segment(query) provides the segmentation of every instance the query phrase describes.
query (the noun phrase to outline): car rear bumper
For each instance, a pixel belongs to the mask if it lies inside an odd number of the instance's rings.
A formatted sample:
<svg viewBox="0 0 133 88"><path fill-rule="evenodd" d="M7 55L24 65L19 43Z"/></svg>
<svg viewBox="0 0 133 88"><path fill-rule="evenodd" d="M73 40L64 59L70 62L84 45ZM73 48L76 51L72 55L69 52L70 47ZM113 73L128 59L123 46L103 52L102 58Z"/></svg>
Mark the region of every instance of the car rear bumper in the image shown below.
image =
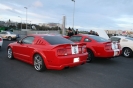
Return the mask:
<svg viewBox="0 0 133 88"><path fill-rule="evenodd" d="M66 56L62 56L55 59L57 60L52 61L53 64L52 65L48 65L46 66L48 70L49 69L61 70L65 68L69 68L81 65L85 64L87 59L88 55L87 53L84 54L75 56L75 55L67 57ZM79 57L79 61L75 62L74 63L74 59L78 59ZM55 64L54 65L54 63L55 63Z"/></svg>
<svg viewBox="0 0 133 88"><path fill-rule="evenodd" d="M112 58L120 56L122 54L122 50L116 50L112 51L113 50L109 51L104 51L101 53L96 55L96 57L101 58Z"/></svg>
<svg viewBox="0 0 133 88"><path fill-rule="evenodd" d="M48 69L61 70L66 68L70 68L74 67L85 64L86 62L86 60L82 61L81 61L77 63L75 63L63 64L59 66L50 66L46 69Z"/></svg>
<svg viewBox="0 0 133 88"><path fill-rule="evenodd" d="M2 47L3 42L4 41L0 42L0 46Z"/></svg>

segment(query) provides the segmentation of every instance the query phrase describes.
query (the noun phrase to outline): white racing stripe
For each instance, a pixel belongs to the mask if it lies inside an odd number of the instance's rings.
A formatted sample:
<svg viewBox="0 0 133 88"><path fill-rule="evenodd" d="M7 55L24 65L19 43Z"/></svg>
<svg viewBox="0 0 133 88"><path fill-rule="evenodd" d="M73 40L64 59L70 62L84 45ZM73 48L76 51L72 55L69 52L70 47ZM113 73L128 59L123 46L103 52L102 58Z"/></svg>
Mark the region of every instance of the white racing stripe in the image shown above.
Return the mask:
<svg viewBox="0 0 133 88"><path fill-rule="evenodd" d="M71 48L72 54L78 54L79 53L78 46L79 45L73 46L71 44Z"/></svg>
<svg viewBox="0 0 133 88"><path fill-rule="evenodd" d="M118 43L116 42L112 42L111 46L112 44L112 48L114 52L114 56L118 56L120 53L120 49L118 49Z"/></svg>

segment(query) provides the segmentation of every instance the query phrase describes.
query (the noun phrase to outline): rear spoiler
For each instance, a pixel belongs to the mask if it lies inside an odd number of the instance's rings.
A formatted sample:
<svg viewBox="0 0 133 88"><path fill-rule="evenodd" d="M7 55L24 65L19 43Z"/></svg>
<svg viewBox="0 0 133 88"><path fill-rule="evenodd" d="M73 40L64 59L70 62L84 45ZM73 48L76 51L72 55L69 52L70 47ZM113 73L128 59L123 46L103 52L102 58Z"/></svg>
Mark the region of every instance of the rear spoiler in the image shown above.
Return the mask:
<svg viewBox="0 0 133 88"><path fill-rule="evenodd" d="M86 46L86 43L72 43L68 44L62 44L54 45L56 46L52 48L54 49L58 47L65 47L71 45L75 45L82 46Z"/></svg>

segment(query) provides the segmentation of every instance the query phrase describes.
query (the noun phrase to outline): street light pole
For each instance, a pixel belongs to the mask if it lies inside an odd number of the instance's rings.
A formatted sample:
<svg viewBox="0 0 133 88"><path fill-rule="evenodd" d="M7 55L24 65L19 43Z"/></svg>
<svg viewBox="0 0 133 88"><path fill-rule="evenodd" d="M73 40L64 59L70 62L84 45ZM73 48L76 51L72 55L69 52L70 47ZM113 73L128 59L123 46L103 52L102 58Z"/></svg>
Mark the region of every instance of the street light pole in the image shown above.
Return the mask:
<svg viewBox="0 0 133 88"><path fill-rule="evenodd" d="M21 31L22 29L22 18L19 16L17 16L21 18Z"/></svg>
<svg viewBox="0 0 133 88"><path fill-rule="evenodd" d="M74 2L73 14L73 30L74 28L74 20L75 8L75 0L71 0Z"/></svg>
<svg viewBox="0 0 133 88"><path fill-rule="evenodd" d="M30 29L32 29L31 26L31 20L30 23Z"/></svg>
<svg viewBox="0 0 133 88"><path fill-rule="evenodd" d="M26 10L26 31L27 29L27 9L29 8L25 7L24 7Z"/></svg>

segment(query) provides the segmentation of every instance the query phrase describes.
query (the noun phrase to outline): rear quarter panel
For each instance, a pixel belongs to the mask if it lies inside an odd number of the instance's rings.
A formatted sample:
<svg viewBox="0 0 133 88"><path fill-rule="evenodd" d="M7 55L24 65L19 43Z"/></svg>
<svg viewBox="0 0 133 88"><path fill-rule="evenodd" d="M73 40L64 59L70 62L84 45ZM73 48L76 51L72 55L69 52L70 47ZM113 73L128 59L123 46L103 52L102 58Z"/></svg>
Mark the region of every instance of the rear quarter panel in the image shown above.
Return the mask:
<svg viewBox="0 0 133 88"><path fill-rule="evenodd" d="M103 46L104 48L103 44L99 43L92 39L88 37L84 36L83 36L81 41L79 42L83 42L87 44L86 45L87 49L88 49L92 50L95 56L97 56L97 54L104 50ZM84 42L84 39L87 38L92 41L89 42Z"/></svg>
<svg viewBox="0 0 133 88"><path fill-rule="evenodd" d="M127 41L122 41L121 39L120 44L123 50L124 47L129 47L133 52L133 41L129 40L126 42Z"/></svg>

